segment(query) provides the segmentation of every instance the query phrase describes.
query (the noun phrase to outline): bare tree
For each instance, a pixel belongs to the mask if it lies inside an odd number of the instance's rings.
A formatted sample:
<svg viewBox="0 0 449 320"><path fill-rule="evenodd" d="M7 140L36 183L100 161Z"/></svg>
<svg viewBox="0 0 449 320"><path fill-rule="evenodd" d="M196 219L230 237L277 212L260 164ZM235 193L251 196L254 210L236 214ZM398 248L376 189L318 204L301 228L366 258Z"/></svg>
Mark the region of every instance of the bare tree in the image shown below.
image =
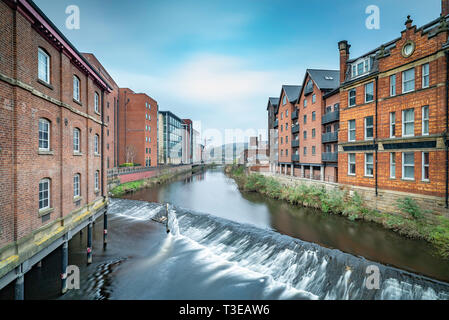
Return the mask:
<svg viewBox="0 0 449 320"><path fill-rule="evenodd" d="M126 163L134 163L134 162L136 155L136 150L134 146L132 145L130 145L126 147Z"/></svg>

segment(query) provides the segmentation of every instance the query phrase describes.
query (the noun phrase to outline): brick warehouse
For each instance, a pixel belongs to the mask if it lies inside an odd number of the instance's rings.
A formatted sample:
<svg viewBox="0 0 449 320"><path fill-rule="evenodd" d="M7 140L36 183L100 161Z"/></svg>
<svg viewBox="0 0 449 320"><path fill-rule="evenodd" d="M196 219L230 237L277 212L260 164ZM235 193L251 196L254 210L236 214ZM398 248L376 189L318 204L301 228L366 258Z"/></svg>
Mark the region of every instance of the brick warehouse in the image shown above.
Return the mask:
<svg viewBox="0 0 449 320"><path fill-rule="evenodd" d="M448 116L448 68L449 64L448 19L449 0L443 0L441 17L420 28L413 25L409 16L400 37L358 58L349 59L349 45L346 40L339 42L341 79L342 83L340 94L341 103L339 145L339 183L372 188L377 194L381 189L432 196L445 200L447 206L448 175L447 148Z"/></svg>
<svg viewBox="0 0 449 320"><path fill-rule="evenodd" d="M67 244L74 232L88 225L88 244L91 239L92 222L100 215L104 213L107 205L105 142L109 123L104 119L106 115L112 116L113 110L105 112L106 102L114 100L108 96L114 91L106 80L62 34L32 1L24 0L11 1L1 0L0 5L0 27L2 34L0 41L0 210L0 288L16 278L16 298L23 298L23 285L24 273L59 245L63 248L63 260L67 257ZM88 263L92 252L89 246L88 251ZM65 270L62 275L65 280Z"/></svg>
<svg viewBox="0 0 449 320"><path fill-rule="evenodd" d="M119 160L120 164L127 163L135 163L143 166L150 167L157 166L157 150L158 146L157 142L158 110L158 105L156 101L144 93L136 93L128 88L119 88L119 97L117 146L119 155Z"/></svg>

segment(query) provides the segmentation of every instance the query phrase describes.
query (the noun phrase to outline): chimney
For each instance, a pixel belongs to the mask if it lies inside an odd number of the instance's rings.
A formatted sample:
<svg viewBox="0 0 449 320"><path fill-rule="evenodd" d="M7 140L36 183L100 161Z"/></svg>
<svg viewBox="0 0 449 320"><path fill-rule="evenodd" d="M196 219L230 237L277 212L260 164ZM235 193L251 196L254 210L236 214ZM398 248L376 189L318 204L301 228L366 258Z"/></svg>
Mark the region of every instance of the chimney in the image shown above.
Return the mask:
<svg viewBox="0 0 449 320"><path fill-rule="evenodd" d="M346 40L342 41L341 40L338 44L340 55L340 83L344 83L346 76L347 65L347 61L349 58L349 50L350 46Z"/></svg>
<svg viewBox="0 0 449 320"><path fill-rule="evenodd" d="M449 0L441 0L441 16L445 16L449 14Z"/></svg>
<svg viewBox="0 0 449 320"><path fill-rule="evenodd" d="M412 28L413 19L412 21L410 14L409 16L408 14L407 19L405 23L407 30Z"/></svg>

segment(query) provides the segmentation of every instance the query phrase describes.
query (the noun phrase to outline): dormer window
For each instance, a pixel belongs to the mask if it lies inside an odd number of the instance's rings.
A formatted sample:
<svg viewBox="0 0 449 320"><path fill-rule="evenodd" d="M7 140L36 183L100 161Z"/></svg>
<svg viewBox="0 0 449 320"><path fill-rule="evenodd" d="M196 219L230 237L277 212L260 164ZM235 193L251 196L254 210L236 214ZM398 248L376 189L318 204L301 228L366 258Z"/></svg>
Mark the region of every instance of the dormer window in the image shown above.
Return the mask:
<svg viewBox="0 0 449 320"><path fill-rule="evenodd" d="M352 64L352 78L354 78L362 75L368 73L371 69L371 58L369 57L361 59L360 59L356 61L356 62Z"/></svg>

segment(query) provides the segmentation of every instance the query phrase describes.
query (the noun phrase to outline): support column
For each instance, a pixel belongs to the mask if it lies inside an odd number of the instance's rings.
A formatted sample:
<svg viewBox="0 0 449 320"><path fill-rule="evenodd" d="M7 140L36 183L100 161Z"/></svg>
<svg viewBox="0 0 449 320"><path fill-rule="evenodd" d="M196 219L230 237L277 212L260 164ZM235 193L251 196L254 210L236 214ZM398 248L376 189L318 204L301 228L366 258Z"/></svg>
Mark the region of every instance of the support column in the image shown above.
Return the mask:
<svg viewBox="0 0 449 320"><path fill-rule="evenodd" d="M107 245L107 239L108 225L108 221L107 208L106 206L106 210L103 217L104 224L103 239L103 248L106 249Z"/></svg>
<svg viewBox="0 0 449 320"><path fill-rule="evenodd" d="M61 248L62 250L62 257L61 276L61 293L64 294L67 292L67 276L68 256L68 241L65 241L62 246Z"/></svg>
<svg viewBox="0 0 449 320"><path fill-rule="evenodd" d="M294 176L294 164L291 164L291 176Z"/></svg>
<svg viewBox="0 0 449 320"><path fill-rule="evenodd" d="M320 175L321 181L325 181L325 173L324 166L321 166L320 171Z"/></svg>
<svg viewBox="0 0 449 320"><path fill-rule="evenodd" d="M24 300L24 274L20 274L20 276L15 280L14 293L14 299L17 300Z"/></svg>
<svg viewBox="0 0 449 320"><path fill-rule="evenodd" d="M301 165L301 178L304 178L305 176L305 169L304 165Z"/></svg>
<svg viewBox="0 0 449 320"><path fill-rule="evenodd" d="M91 264L92 262L92 225L93 227L92 223L89 223L88 227L87 238L87 264Z"/></svg>
<svg viewBox="0 0 449 320"><path fill-rule="evenodd" d="M309 171L310 169L309 179L313 179L313 166L310 166L310 168Z"/></svg>

